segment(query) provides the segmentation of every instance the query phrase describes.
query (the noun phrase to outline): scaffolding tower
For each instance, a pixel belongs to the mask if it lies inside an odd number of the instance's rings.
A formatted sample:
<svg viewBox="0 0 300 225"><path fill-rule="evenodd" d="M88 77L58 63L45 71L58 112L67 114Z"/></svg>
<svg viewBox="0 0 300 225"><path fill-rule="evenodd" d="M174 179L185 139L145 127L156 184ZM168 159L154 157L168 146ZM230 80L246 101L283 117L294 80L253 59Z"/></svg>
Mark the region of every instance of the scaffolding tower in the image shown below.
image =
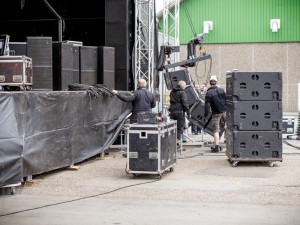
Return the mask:
<svg viewBox="0 0 300 225"><path fill-rule="evenodd" d="M157 35L155 27L156 23L155 0L135 0L135 45L134 49L133 60L134 82L136 86L139 79L146 79L148 82L150 90L153 90L153 75L155 68L155 64L156 64L154 55L155 45L155 35ZM163 25L162 23L163 31L163 45L172 45L179 46L179 8L180 0L163 0ZM174 53L176 54L172 54L172 61L174 62L179 61L179 53ZM160 46L158 46L158 50Z"/></svg>
<svg viewBox="0 0 300 225"><path fill-rule="evenodd" d="M137 83L139 79L146 79L148 82L148 89L153 91L153 73L155 68L154 55L154 48L155 44L154 40L155 30L155 13L154 0L135 0L135 41L133 65L134 77L134 81L135 87L137 87Z"/></svg>

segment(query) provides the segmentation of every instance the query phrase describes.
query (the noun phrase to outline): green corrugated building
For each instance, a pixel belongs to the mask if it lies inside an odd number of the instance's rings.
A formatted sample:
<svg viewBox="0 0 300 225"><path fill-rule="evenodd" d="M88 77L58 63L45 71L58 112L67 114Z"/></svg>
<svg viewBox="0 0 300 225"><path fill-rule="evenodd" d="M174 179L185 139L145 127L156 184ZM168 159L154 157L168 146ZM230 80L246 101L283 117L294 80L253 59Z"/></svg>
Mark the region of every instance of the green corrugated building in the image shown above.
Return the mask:
<svg viewBox="0 0 300 225"><path fill-rule="evenodd" d="M203 44L204 49L200 50L212 55L212 61L202 61L198 63L196 67L188 68L195 82L200 84L205 83L208 75L213 74L218 75L220 82L220 86L226 86L226 72L235 69L239 71L254 71L258 72L273 71L278 71L283 73L283 109L284 115L296 115L300 108L300 74L300 0L184 0L180 2L179 33L181 47L180 56L182 61L187 58L186 44L194 37L192 26L197 34L203 33L204 26L203 25L204 21L212 21L212 30L209 31ZM280 26L276 28L271 29L271 20L279 20ZM158 17L162 24L162 18L159 12ZM189 16L192 24L189 22Z"/></svg>

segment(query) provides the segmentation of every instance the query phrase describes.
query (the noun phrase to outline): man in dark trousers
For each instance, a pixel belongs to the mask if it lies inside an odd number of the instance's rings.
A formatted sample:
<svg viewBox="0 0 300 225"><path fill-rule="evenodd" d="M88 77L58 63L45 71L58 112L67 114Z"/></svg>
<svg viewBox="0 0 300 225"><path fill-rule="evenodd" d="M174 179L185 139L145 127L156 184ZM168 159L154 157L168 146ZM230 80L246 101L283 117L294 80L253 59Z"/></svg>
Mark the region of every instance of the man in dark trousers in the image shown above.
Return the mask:
<svg viewBox="0 0 300 225"><path fill-rule="evenodd" d="M185 113L187 113L189 119L190 116L189 109L186 92L184 90L186 87L186 82L182 80L181 80L175 88L173 88L170 94L170 109L169 107L170 113L170 118L177 121L177 145L179 145L181 137L182 137L185 124Z"/></svg>
<svg viewBox="0 0 300 225"><path fill-rule="evenodd" d="M220 130L220 126L224 128L225 128L226 110L226 95L224 89L217 86L217 78L214 74L210 78L210 86L211 86L207 91L205 97L205 110L204 119L206 123L209 119L207 117L211 110L212 116L211 121L213 129L213 133L215 145L215 147L213 147L211 151L214 152L218 152L222 150L219 146L220 135L219 134Z"/></svg>
<svg viewBox="0 0 300 225"><path fill-rule="evenodd" d="M153 108L156 106L156 103L154 94L147 89L147 81L144 79L140 79L138 82L138 88L133 92L123 91L119 91L113 90L113 91L120 100L127 102L132 102L132 114L130 117L130 123L135 123L137 122L138 114L147 113L151 113ZM127 155L125 152L122 156L127 157Z"/></svg>
<svg viewBox="0 0 300 225"><path fill-rule="evenodd" d="M147 81L144 79L140 79L138 82L138 87L134 92L120 91L113 90L113 91L120 100L127 102L132 102L132 114L130 118L130 122L133 123L137 122L137 120L138 114L145 113L151 113L153 108L156 106L156 103L154 94L147 89Z"/></svg>

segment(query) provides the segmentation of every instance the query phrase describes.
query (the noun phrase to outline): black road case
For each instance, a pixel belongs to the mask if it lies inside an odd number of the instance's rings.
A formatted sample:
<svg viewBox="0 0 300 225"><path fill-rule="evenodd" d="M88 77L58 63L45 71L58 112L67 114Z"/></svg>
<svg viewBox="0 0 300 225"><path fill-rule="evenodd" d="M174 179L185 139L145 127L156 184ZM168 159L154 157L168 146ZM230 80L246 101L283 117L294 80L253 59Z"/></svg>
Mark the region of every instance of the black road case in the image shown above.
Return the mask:
<svg viewBox="0 0 300 225"><path fill-rule="evenodd" d="M176 149L177 121L173 120L168 121L170 122L161 122L154 124L144 124L134 123L129 125L127 133L127 159L126 172L134 175L139 174L158 174L160 179L163 173L167 170L173 171L173 168L176 163Z"/></svg>

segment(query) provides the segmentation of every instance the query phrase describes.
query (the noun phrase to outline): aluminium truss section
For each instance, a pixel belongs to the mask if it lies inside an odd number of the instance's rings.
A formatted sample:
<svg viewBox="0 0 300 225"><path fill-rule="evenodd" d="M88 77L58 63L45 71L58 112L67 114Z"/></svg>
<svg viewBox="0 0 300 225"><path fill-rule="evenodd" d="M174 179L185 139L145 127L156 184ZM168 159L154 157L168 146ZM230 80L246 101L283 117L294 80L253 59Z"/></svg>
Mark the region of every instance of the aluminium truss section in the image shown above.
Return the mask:
<svg viewBox="0 0 300 225"><path fill-rule="evenodd" d="M170 46L180 46L179 37L179 28L180 2L183 0L163 0L163 25L162 23L163 30L162 37L163 43L159 45ZM169 94L167 89L166 86L164 79L160 79L160 92L161 100L159 103L159 105L163 112L163 114L168 114L168 112L167 108L169 107L169 103L167 100ZM168 56L170 57L166 59L166 63L168 64L175 63L180 61L180 52L174 52ZM175 66L174 68L170 69L171 70L176 70ZM161 77L163 72L159 72Z"/></svg>
<svg viewBox="0 0 300 225"><path fill-rule="evenodd" d="M154 58L155 26L155 9L154 5L156 0L135 0L135 41L133 65L134 77L135 87L136 87L139 79L146 79L148 82L148 89L153 91L153 74L155 67Z"/></svg>

